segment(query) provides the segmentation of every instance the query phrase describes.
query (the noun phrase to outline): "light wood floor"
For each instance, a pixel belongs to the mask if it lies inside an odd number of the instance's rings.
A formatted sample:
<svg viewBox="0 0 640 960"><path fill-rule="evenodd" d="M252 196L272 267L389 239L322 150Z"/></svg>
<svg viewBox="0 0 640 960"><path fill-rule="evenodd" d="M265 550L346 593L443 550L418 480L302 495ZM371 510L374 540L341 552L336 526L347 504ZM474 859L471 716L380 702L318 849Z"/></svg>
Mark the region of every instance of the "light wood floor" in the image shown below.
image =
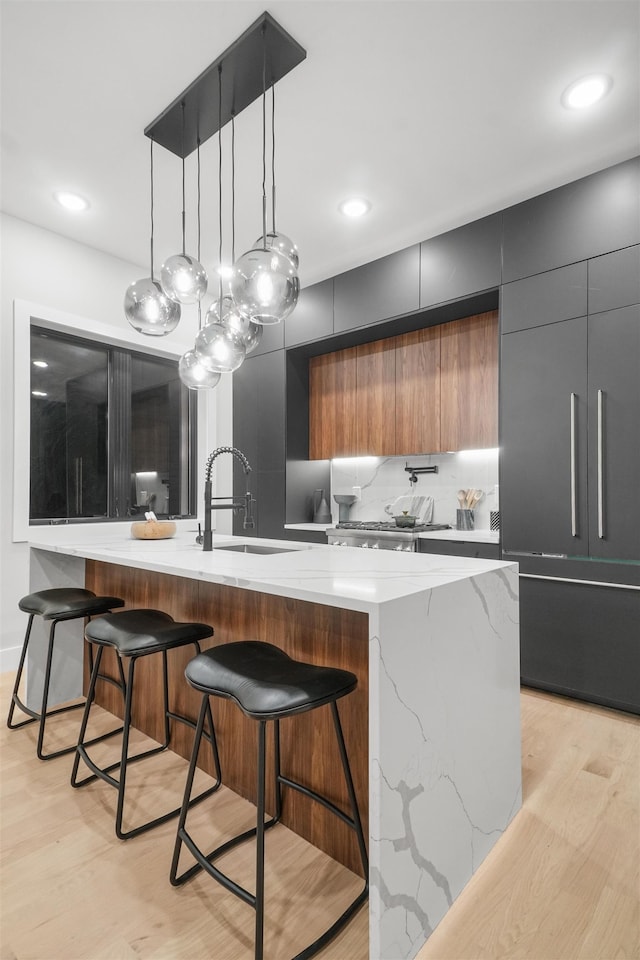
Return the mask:
<svg viewBox="0 0 640 960"><path fill-rule="evenodd" d="M483 864L420 953L418 960L637 960L640 956L640 719L531 691L522 691L524 806L505 836ZM36 760L34 727L9 732L4 724L12 676L0 677L2 822L1 959L10 960L251 960L254 912L207 877L200 876L177 890L167 880L176 821L124 843L113 834L115 791L101 782L74 791L69 785L70 757L44 762ZM265 956L270 960L286 960L313 938L358 886L357 878L280 826L267 836L268 892ZM131 768L132 817L152 804L178 802L184 776L185 762L170 754ZM348 929L321 954L322 960L365 960L368 952L366 910L361 910ZM221 834L251 820L253 808L227 791L216 796L216 823ZM233 852L233 876L252 889L251 852ZM214 837L205 804L195 810L193 823ZM58 718L59 735L76 728L78 713ZM137 791L135 774L144 767L144 790Z"/></svg>

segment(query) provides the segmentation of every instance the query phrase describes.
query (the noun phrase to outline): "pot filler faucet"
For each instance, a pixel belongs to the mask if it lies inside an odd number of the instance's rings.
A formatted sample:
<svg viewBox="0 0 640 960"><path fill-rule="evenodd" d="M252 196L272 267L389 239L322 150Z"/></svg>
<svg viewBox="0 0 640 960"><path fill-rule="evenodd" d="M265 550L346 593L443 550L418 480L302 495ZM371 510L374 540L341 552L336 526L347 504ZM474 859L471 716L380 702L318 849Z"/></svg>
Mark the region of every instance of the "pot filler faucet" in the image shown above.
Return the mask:
<svg viewBox="0 0 640 960"><path fill-rule="evenodd" d="M212 551L211 510L224 509L242 510L244 514L243 529L253 528L255 524L252 514L252 506L254 502L249 491L242 498L224 497L212 497L212 484L211 475L214 460L223 453L228 453L235 457L242 465L246 476L252 471L247 458L235 447L217 447L209 456L207 460L205 474L204 503L205 509L204 518L203 551ZM214 503L218 500L231 501L227 503Z"/></svg>

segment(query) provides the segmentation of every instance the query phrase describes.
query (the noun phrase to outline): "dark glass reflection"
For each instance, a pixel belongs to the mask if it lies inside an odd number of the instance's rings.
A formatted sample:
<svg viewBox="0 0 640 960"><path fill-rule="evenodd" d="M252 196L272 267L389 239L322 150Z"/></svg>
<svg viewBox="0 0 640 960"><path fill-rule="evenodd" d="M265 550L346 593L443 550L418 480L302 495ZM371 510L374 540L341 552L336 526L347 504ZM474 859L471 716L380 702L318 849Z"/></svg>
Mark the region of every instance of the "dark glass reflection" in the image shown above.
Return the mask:
<svg viewBox="0 0 640 960"><path fill-rule="evenodd" d="M177 515L188 512L181 502L181 489L187 487L181 483L181 435L183 418L184 390L179 378L177 364L170 361L133 355L131 373L131 447L132 487L131 494L132 514L141 513L151 510L158 516Z"/></svg>
<svg viewBox="0 0 640 960"><path fill-rule="evenodd" d="M32 326L31 337L31 457L30 519L102 517L107 516L107 439L108 351L104 347L68 339L59 335Z"/></svg>

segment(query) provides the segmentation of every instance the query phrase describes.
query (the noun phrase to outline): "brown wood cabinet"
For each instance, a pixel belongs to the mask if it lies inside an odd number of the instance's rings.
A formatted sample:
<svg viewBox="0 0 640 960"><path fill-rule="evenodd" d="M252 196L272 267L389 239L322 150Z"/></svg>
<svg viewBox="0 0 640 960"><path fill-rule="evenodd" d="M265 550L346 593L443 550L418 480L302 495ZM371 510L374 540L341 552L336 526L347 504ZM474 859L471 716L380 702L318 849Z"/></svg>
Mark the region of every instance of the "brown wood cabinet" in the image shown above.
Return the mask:
<svg viewBox="0 0 640 960"><path fill-rule="evenodd" d="M441 341L441 450L455 450L498 446L498 317L497 310L444 324L440 327Z"/></svg>
<svg viewBox="0 0 640 960"><path fill-rule="evenodd" d="M326 459L342 456L352 456L356 447L356 347L312 358L309 362L309 459Z"/></svg>
<svg viewBox="0 0 640 960"><path fill-rule="evenodd" d="M396 338L396 362L395 443L394 452L398 455L440 450L441 371L440 366L440 326L434 326L413 332Z"/></svg>
<svg viewBox="0 0 640 960"><path fill-rule="evenodd" d="M396 399L395 395L396 377L395 337L358 346L356 350L356 455L385 456L394 444Z"/></svg>
<svg viewBox="0 0 640 960"><path fill-rule="evenodd" d="M310 359L309 364L309 456L311 460L344 456L395 456L498 446L498 312L492 311Z"/></svg>

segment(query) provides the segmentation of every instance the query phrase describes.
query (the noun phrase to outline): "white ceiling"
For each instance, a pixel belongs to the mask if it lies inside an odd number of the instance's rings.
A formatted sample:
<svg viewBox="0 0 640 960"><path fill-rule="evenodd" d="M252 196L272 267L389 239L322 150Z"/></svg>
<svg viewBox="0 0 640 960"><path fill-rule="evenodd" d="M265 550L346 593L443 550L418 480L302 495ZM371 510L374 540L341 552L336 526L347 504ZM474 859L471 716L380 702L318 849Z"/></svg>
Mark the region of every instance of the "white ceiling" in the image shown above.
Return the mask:
<svg viewBox="0 0 640 960"><path fill-rule="evenodd" d="M2 0L2 211L140 265L140 276L149 273L149 143L142 130L266 9L307 51L307 58L276 86L277 227L298 242L302 285L331 276L640 153L640 5L636 2L565 0L388 0L384 2L271 2L204 0ZM257 102L236 120L236 255L251 246L261 232L261 107ZM181 160L156 147L156 263L180 250ZM218 262L217 138L202 147L202 261L209 270ZM592 72L606 72L614 79L610 95L587 112L569 112L560 105L560 94L573 79ZM187 252L196 254L195 157L187 159ZM366 195L374 207L363 221L346 221L337 211L339 201L352 194ZM91 201L90 211L78 216L63 211L51 197L55 189L77 190ZM230 216L224 212L225 259L230 255ZM224 154L228 173L229 143L225 127Z"/></svg>

